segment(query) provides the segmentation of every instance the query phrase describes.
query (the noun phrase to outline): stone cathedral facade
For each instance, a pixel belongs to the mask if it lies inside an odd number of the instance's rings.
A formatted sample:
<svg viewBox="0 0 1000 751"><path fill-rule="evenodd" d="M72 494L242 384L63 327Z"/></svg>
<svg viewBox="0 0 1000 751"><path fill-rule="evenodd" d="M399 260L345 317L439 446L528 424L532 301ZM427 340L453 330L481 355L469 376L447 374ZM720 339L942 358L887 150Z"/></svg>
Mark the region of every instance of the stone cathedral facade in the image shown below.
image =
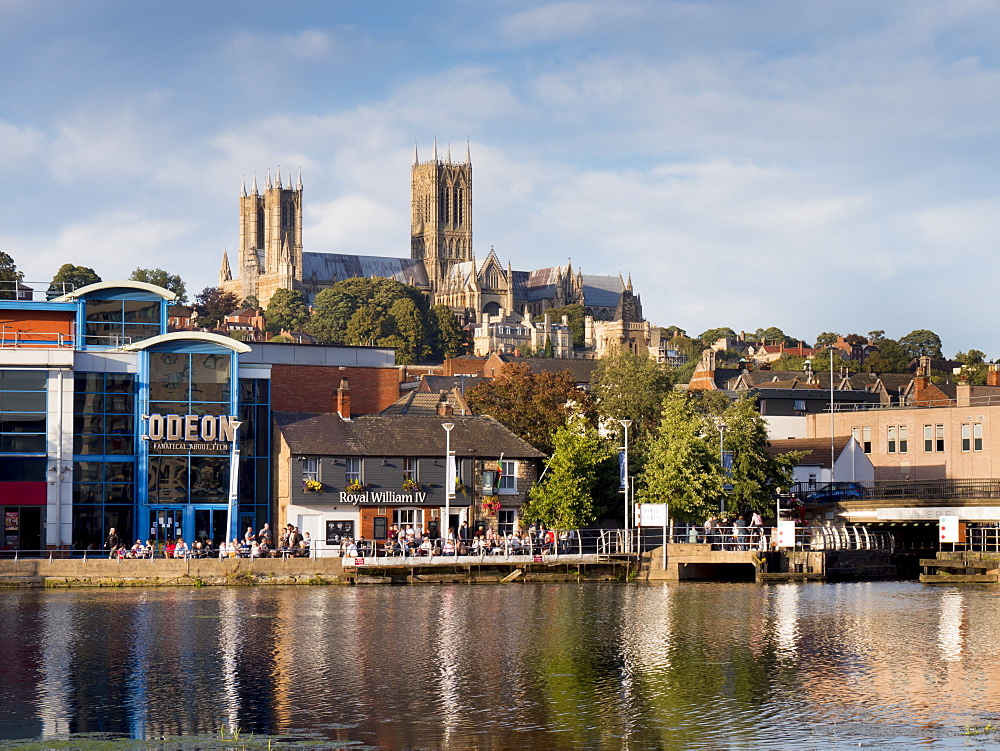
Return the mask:
<svg viewBox="0 0 1000 751"><path fill-rule="evenodd" d="M300 175L293 186L291 174L283 185L279 170L273 179L269 171L261 192L255 175L249 191L244 183L240 193L240 231L235 270L224 252L218 285L244 299L253 296L265 307L276 289L300 290L310 302L319 291L343 279L358 277L387 277L418 287L435 303L447 304L467 324L504 320L509 317L535 316L569 304L582 304L594 321L614 322L626 310L629 324L641 322L641 303L621 276L586 275L569 264L521 272L502 262L492 248L480 262L473 251L472 159L467 145L464 159L452 160L450 150L440 158L435 141L430 158L422 162L415 147L411 175L411 213L410 258L399 258L315 252L304 250L302 227L303 189ZM641 350L651 344L647 336Z"/></svg>

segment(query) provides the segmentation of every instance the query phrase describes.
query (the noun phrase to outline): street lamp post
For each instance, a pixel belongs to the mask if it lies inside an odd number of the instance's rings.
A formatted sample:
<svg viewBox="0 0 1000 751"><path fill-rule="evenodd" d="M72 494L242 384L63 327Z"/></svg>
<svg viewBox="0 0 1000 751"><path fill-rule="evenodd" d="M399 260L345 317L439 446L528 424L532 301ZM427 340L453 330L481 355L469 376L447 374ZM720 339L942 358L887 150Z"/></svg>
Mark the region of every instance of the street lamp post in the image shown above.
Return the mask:
<svg viewBox="0 0 1000 751"><path fill-rule="evenodd" d="M234 420L229 423L233 430L230 461L230 483L228 499L227 528L228 537L226 539L227 544L240 533L233 529L235 510L238 503L239 465L240 453L238 441L239 431L242 421Z"/></svg>
<svg viewBox="0 0 1000 751"><path fill-rule="evenodd" d="M445 484L445 504L444 517L442 521L443 530L442 539L447 542L449 530L448 526L450 518L450 501L454 497L455 489L455 466L454 461L450 447L450 433L454 427L454 423L443 423L442 426L446 433Z"/></svg>
<svg viewBox="0 0 1000 751"><path fill-rule="evenodd" d="M830 406L831 458L830 477L831 489L834 481L835 445L835 439L834 435L835 431L834 398L834 381L833 360L834 346L829 346L830 368Z"/></svg>
<svg viewBox="0 0 1000 751"><path fill-rule="evenodd" d="M624 527L627 541L630 528L630 523L629 519L630 507L629 498L630 484L628 454L628 432L633 420L627 419L618 420L624 427L624 494L625 498L624 507L625 512Z"/></svg>
<svg viewBox="0 0 1000 751"><path fill-rule="evenodd" d="M723 422L716 424L720 434L720 466L725 474L724 447L724 433L728 426ZM726 510L726 499L725 490L724 487L720 503L720 513L725 514Z"/></svg>

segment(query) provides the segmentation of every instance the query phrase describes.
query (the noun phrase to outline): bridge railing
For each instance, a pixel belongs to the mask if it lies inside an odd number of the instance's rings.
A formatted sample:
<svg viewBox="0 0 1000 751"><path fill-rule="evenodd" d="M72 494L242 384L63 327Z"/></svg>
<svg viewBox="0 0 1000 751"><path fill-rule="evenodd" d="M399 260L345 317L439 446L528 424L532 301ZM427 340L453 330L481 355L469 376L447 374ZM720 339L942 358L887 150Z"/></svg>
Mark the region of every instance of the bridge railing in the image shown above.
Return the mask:
<svg viewBox="0 0 1000 751"><path fill-rule="evenodd" d="M799 482L791 487L791 495L809 505L811 494L818 493L817 500L828 503L834 503L842 501L923 499L934 500L1000 499L1000 479L983 478L977 479L890 480L886 481L837 481L831 489L830 483L820 483L814 486Z"/></svg>

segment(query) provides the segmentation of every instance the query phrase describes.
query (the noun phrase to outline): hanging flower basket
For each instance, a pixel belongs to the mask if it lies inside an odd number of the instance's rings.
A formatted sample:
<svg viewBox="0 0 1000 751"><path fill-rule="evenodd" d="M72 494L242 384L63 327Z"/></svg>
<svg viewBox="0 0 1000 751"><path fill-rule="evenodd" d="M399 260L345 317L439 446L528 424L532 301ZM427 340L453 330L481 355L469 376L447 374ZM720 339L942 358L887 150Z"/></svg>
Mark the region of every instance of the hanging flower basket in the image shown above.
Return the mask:
<svg viewBox="0 0 1000 751"><path fill-rule="evenodd" d="M351 493L361 493L364 489L364 485L357 480L353 480L346 485L345 491Z"/></svg>
<svg viewBox="0 0 1000 751"><path fill-rule="evenodd" d="M401 487L402 491L407 492L418 492L422 489L420 484L416 481L411 478L406 478L403 482Z"/></svg>
<svg viewBox="0 0 1000 751"><path fill-rule="evenodd" d="M456 478L455 489L455 493L467 497L468 493L466 486L461 481Z"/></svg>
<svg viewBox="0 0 1000 751"><path fill-rule="evenodd" d="M497 514L501 507L501 500L494 498L483 500L481 505L484 512L491 516Z"/></svg>
<svg viewBox="0 0 1000 751"><path fill-rule="evenodd" d="M303 482L303 489L305 492L322 493L323 491L323 484L317 480L310 479Z"/></svg>

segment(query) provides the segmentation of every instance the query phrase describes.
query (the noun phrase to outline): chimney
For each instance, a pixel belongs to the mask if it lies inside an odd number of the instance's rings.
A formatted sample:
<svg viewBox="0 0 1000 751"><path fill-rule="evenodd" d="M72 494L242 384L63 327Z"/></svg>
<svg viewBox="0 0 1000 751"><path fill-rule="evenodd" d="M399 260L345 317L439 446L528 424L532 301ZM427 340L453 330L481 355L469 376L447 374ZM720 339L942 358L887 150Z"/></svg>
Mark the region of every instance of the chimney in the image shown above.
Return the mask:
<svg viewBox="0 0 1000 751"><path fill-rule="evenodd" d="M342 419L350 420L351 416L351 399L348 379L345 377L341 379L340 385L336 391L335 402L335 411L339 414Z"/></svg>
<svg viewBox="0 0 1000 751"><path fill-rule="evenodd" d="M444 417L452 416L454 413L454 409L448 399L447 394L443 389L440 393L440 397L436 409L436 415Z"/></svg>
<svg viewBox="0 0 1000 751"><path fill-rule="evenodd" d="M991 364L988 366L987 377L987 386L1000 386L1000 364Z"/></svg>
<svg viewBox="0 0 1000 751"><path fill-rule="evenodd" d="M968 381L963 379L956 386L956 406L971 406L971 390L972 388Z"/></svg>

